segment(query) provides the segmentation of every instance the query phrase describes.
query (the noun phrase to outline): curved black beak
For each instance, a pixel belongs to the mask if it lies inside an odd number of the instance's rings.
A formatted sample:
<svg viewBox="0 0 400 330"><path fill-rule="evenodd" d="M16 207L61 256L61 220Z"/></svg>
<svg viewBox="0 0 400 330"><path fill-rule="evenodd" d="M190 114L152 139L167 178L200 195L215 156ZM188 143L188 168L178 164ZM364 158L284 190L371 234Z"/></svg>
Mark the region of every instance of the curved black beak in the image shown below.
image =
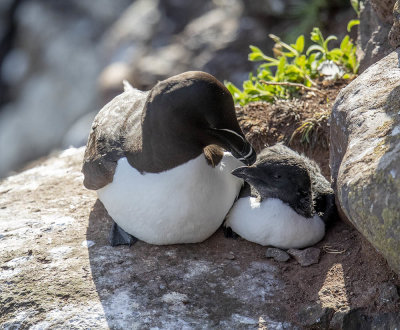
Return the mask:
<svg viewBox="0 0 400 330"><path fill-rule="evenodd" d="M253 164L256 160L256 153L254 149L250 143L240 134L235 131L228 129L212 129L212 135L218 138L222 147L231 152L234 157L241 161L248 166Z"/></svg>

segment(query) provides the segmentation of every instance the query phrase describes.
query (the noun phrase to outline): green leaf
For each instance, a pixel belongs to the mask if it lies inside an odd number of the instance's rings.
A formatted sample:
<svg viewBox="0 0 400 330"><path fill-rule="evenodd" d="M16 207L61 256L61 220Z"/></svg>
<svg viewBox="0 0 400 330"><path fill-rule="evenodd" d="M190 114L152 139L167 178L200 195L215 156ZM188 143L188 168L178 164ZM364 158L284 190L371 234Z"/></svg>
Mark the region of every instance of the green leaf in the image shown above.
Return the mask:
<svg viewBox="0 0 400 330"><path fill-rule="evenodd" d="M359 0L350 0L352 6L356 13L359 18L360 14Z"/></svg>
<svg viewBox="0 0 400 330"><path fill-rule="evenodd" d="M323 47L327 53L329 51L328 49L328 45L329 41L333 40L337 40L337 37L332 35L330 37L329 35L325 41L324 40Z"/></svg>
<svg viewBox="0 0 400 330"><path fill-rule="evenodd" d="M340 48L342 51L346 51L344 50L348 49L350 37L347 34L343 39L340 45Z"/></svg>
<svg viewBox="0 0 400 330"><path fill-rule="evenodd" d="M334 48L336 49L332 49L329 53L330 56L329 56L331 60L335 61L340 59L344 54L342 50L338 48Z"/></svg>
<svg viewBox="0 0 400 330"><path fill-rule="evenodd" d="M323 53L325 53L325 51L323 47L319 45L312 45L307 49L306 54L307 55L308 55L312 52L315 51Z"/></svg>
<svg viewBox="0 0 400 330"><path fill-rule="evenodd" d="M359 25L360 24L360 20L358 19L352 19L354 20L350 20L347 25L347 31L350 32L353 26Z"/></svg>
<svg viewBox="0 0 400 330"><path fill-rule="evenodd" d="M297 39L296 41L295 48L299 53L302 53L304 49L305 40L304 35L300 35Z"/></svg>
<svg viewBox="0 0 400 330"><path fill-rule="evenodd" d="M324 38L319 28L315 27L312 31L310 37L313 43L305 52L305 39L303 35L298 36L294 44L287 44L281 40L278 36L272 35L271 36L278 46L280 53L274 57L267 56L261 49L255 46L250 46L249 61L261 61L256 70L256 73L249 73L248 80L244 81L242 90L231 83L225 82L226 86L232 95L235 102L244 105L250 102L263 100L261 101L273 102L277 98L287 98L298 95L298 88L289 86L272 85L261 83L261 81L294 82L301 83L309 87L313 84L312 80L320 76L317 69L322 62L326 60L332 60L344 70L343 78L352 78L357 71L359 66L355 53L357 49L349 36L345 36L341 42L339 48L334 48L330 50L328 46L329 42L338 38L332 35L324 39ZM303 141L309 143L313 140L313 122L307 122L302 125L301 129Z"/></svg>
<svg viewBox="0 0 400 330"><path fill-rule="evenodd" d="M315 27L314 27L312 32L311 33L311 40L320 45L323 46L324 39L321 32L319 28Z"/></svg>
<svg viewBox="0 0 400 330"><path fill-rule="evenodd" d="M262 53L261 49L255 46L251 45L248 47L250 48L252 52L257 53Z"/></svg>

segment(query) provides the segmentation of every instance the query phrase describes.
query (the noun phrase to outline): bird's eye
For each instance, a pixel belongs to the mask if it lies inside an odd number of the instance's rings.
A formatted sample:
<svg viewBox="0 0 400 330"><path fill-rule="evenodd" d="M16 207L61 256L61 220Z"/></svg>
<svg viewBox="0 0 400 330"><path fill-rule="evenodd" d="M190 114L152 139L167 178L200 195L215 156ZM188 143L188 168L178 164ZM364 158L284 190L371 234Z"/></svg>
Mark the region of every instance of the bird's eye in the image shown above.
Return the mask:
<svg viewBox="0 0 400 330"><path fill-rule="evenodd" d="M271 176L275 179L280 179L281 177L281 175L279 174L274 174Z"/></svg>

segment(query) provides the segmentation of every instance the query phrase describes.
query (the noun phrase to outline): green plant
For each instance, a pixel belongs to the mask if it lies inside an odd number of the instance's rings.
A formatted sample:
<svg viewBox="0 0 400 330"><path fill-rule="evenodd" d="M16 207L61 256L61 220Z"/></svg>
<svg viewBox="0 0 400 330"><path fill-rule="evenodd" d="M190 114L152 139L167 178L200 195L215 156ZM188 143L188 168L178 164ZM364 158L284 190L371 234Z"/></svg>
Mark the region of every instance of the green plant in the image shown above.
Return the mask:
<svg viewBox="0 0 400 330"><path fill-rule="evenodd" d="M339 48L329 49L328 44L331 40L336 40L336 36L328 36L325 40L319 28L314 28L311 34L311 41L314 43L305 51L305 39L303 35L299 36L294 44L287 44L274 35L269 35L276 43L274 50L274 57L266 56L261 49L254 46L250 46L251 52L248 57L250 61L257 62L264 62L257 67L257 72L254 76L251 72L248 79L243 84L243 90L241 90L233 84L229 82L225 82L236 103L244 105L250 102L259 100L271 102L276 98L288 98L296 94L302 86L308 88L315 84L314 80L319 77L319 67L324 63L331 61L343 71L343 78L349 78L358 72L358 64L355 53L356 48L350 37L346 35L341 42ZM272 84L281 82L283 84Z"/></svg>
<svg viewBox="0 0 400 330"><path fill-rule="evenodd" d="M360 13L360 0L350 0L352 6L357 15L358 19L353 19L349 21L347 27L347 31L350 32L352 27L360 24L360 19L359 21Z"/></svg>

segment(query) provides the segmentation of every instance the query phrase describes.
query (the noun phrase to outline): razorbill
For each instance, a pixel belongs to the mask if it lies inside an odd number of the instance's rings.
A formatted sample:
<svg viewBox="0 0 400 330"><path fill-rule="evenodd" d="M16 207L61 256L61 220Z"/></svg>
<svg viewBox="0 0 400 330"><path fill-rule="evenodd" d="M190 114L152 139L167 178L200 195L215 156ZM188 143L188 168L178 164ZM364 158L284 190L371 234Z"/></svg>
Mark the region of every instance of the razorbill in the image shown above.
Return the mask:
<svg viewBox="0 0 400 330"><path fill-rule="evenodd" d="M207 73L194 71L177 75L156 84L150 91L144 92L125 85L125 92L116 97L101 110L94 120L85 151L83 164L84 184L86 188L96 190L99 198L115 222L111 231L110 240L111 245L130 244L137 238L153 245L202 242L218 229L239 193L243 181L232 175L231 171L241 165L254 163L256 156L254 149L246 140L237 121L232 96L222 83Z"/></svg>
<svg viewBox="0 0 400 330"><path fill-rule="evenodd" d="M224 226L247 240L266 246L270 245L282 248L303 248L314 244L321 240L325 233L325 225L334 215L336 210L333 191L329 183L322 175L320 169L316 163L281 144L263 149L254 165L240 167L231 172L236 176L243 179L249 184L241 193L239 198L230 211Z"/></svg>

